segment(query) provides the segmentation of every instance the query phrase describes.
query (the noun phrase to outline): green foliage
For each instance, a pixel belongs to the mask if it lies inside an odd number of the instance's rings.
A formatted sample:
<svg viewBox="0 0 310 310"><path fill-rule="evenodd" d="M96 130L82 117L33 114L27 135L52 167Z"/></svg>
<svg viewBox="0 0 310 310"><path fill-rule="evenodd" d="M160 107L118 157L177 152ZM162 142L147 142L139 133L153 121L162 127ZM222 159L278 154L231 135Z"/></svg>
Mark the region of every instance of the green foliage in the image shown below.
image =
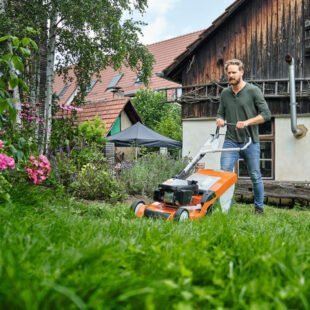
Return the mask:
<svg viewBox="0 0 310 310"><path fill-rule="evenodd" d="M7 50L2 48L0 55L0 69L1 73L0 78L0 117L0 129L3 125L3 121L6 117L4 116L8 115L9 120L13 123L15 122L17 113L14 100L8 89L14 89L16 86L25 91L28 92L28 87L25 82L20 75L24 69L24 63L25 59L31 55L31 48L37 49L37 45L32 39L28 38L24 38L20 39L14 36L7 35L0 37L0 43L3 44L3 42L7 44Z"/></svg>
<svg viewBox="0 0 310 310"><path fill-rule="evenodd" d="M90 200L99 199L109 201L115 201L123 197L124 192L120 185L113 178L109 171L106 159L102 151L98 148L96 144L92 144L92 146L81 148L83 149L75 148L67 153L63 151L57 153L51 160L53 169L52 172L52 177L57 186L62 185L66 192L76 197Z"/></svg>
<svg viewBox="0 0 310 310"><path fill-rule="evenodd" d="M65 118L53 119L52 130L51 135L50 148L53 150L59 149L61 147L70 146L68 147L73 148L76 144L77 143L76 138L78 135L78 127L76 124L75 117L73 116L71 117Z"/></svg>
<svg viewBox="0 0 310 310"><path fill-rule="evenodd" d="M10 202L10 193L9 193L12 187L12 186L8 181L3 174L3 172L1 173L0 171L0 203L6 202Z"/></svg>
<svg viewBox="0 0 310 310"><path fill-rule="evenodd" d="M111 1L104 0L100 1L87 0L83 1L67 0L56 0L45 2L30 0L21 0L19 1L9 1L6 6L5 14L1 16L3 21L0 26L0 34L9 28L14 35L24 32L26 27L30 26L38 30L36 40L43 46L49 43L46 34L46 29L51 21L55 21L54 27L57 32L56 50L50 52L62 55L56 59L56 65L58 72L68 73L68 67L75 63L74 69L80 89L79 99L83 98L90 83L91 76L106 67L111 66L117 70L124 64L139 72L145 84L152 73L153 57L139 40L142 22L134 20L134 11L144 13L147 6L147 0L138 0L133 3L121 0Z"/></svg>
<svg viewBox="0 0 310 310"><path fill-rule="evenodd" d="M154 153L150 153L138 159L131 168L125 169L121 172L120 181L126 189L129 194L142 194L147 196L152 197L154 191L160 183L170 178L180 172L184 168L185 164L183 160L176 160L172 158Z"/></svg>
<svg viewBox="0 0 310 310"><path fill-rule="evenodd" d="M94 200L98 199L103 200L116 202L118 200L122 197L119 186L116 181L114 181L111 175L108 170L93 164L89 163L84 165L77 175L75 180L70 186L70 190L73 194L75 196L79 198Z"/></svg>
<svg viewBox="0 0 310 310"><path fill-rule="evenodd" d="M158 132L163 135L179 141L183 140L182 139L182 129L181 112L181 108L179 105L172 103L167 103L166 97L163 92L156 92L146 88L138 90L134 98L131 99L134 105L142 119L143 123L148 127Z"/></svg>
<svg viewBox="0 0 310 310"><path fill-rule="evenodd" d="M147 126L155 130L156 126L160 123L161 119L166 115L170 109L170 105L166 103L166 98L163 92L155 92L151 90L146 88L142 88L136 92L136 96L131 99L134 105L142 119L143 123Z"/></svg>
<svg viewBox="0 0 310 310"><path fill-rule="evenodd" d="M5 148L8 154L14 157L17 163L19 162L27 160L31 154L37 154L37 144L35 140L32 135L27 132L24 127L17 129L11 126L6 128L3 140L6 146Z"/></svg>
<svg viewBox="0 0 310 310"><path fill-rule="evenodd" d="M95 118L91 120L88 120L82 123L78 126L78 129L79 135L83 142L89 145L93 144L94 143L98 145L103 145L106 141L105 137L107 133L106 129L105 124L99 116L95 116Z"/></svg>
<svg viewBox="0 0 310 310"><path fill-rule="evenodd" d="M157 132L163 135L179 141L182 141L182 128L181 111L181 107L179 106L173 105L175 106L171 106L171 110L165 115L161 118L161 121L157 124L156 129Z"/></svg>
<svg viewBox="0 0 310 310"><path fill-rule="evenodd" d="M62 151L51 157L52 168L52 172L51 174L53 181L54 179L55 184L62 186L68 191L68 189L70 186L72 182L74 182L76 176L79 170L76 163L69 154L65 153Z"/></svg>
<svg viewBox="0 0 310 310"><path fill-rule="evenodd" d="M201 220L180 223L135 218L128 206L93 203L81 204L64 196L60 197L53 191L43 187L19 186L13 189L11 207L0 205L0 267L1 271L0 292L1 307L5 309L172 309L308 309L310 287L309 234L310 212L267 208L265 216L259 217L252 213L253 206L236 206L228 216L218 212Z"/></svg>

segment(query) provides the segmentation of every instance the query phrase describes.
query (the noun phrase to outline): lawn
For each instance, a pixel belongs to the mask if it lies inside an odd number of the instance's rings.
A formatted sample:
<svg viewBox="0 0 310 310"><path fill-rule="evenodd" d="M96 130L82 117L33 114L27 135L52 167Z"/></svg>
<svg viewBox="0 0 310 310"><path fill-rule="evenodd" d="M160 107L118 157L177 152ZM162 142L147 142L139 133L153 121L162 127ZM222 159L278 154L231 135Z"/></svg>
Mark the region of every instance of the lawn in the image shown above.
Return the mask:
<svg viewBox="0 0 310 310"><path fill-rule="evenodd" d="M0 306L4 309L201 309L310 309L310 210L295 209L287 210L267 207L265 216L254 215L250 205L236 205L228 216L215 212L201 220L179 223L135 218L126 204L108 205L101 203L78 202L44 188L30 187L20 187L12 194L13 204L0 206Z"/></svg>

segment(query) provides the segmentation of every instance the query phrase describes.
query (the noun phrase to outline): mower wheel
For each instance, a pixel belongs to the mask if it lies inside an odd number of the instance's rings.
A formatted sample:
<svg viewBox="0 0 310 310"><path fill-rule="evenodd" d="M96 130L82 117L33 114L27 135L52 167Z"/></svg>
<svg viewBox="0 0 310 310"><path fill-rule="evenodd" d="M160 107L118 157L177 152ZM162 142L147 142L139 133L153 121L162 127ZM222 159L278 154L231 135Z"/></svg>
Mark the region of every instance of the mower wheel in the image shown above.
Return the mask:
<svg viewBox="0 0 310 310"><path fill-rule="evenodd" d="M174 220L177 221L182 222L180 221L185 221L189 219L189 213L187 209L179 208L176 212L174 216Z"/></svg>
<svg viewBox="0 0 310 310"><path fill-rule="evenodd" d="M131 205L131 207L130 207L132 211L136 214L137 214L138 210L143 206L145 205L145 202L141 200L138 200L134 201Z"/></svg>

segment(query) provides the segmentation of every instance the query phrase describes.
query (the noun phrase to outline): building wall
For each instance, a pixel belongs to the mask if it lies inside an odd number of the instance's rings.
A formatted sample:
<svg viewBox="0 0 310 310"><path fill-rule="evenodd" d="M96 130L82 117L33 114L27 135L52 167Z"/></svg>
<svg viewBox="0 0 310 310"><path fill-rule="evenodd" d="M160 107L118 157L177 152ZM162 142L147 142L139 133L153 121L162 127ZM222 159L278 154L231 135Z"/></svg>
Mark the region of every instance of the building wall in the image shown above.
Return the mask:
<svg viewBox="0 0 310 310"><path fill-rule="evenodd" d="M199 151L204 144L215 132L216 128L214 119L201 119L189 119L183 120L183 143L182 156L192 158L197 155ZM200 162L205 164L205 168L216 169L220 169L220 153L216 153L212 154L207 154ZM221 129L220 133L225 133L225 129ZM221 146L223 143L223 135L221 138Z"/></svg>
<svg viewBox="0 0 310 310"><path fill-rule="evenodd" d="M302 124L306 126L308 130L307 136L299 140L294 137L291 131L290 117L275 118L275 181L305 181L310 182L310 116L308 117L298 117L298 124ZM200 149L210 136L211 134L215 132L215 122L214 118L210 119L207 118L201 119L189 119L183 120L183 157L188 156L193 157L198 153ZM206 155L200 162L205 163L205 168L220 169L220 153ZM220 146L222 146L224 138L222 135ZM225 133L225 129L221 129L221 133Z"/></svg>
<svg viewBox="0 0 310 310"><path fill-rule="evenodd" d="M306 21L310 21L310 0L252 0L243 2L229 18L225 21L220 18L214 24L219 26L215 31L211 32L191 56L182 63L182 68L171 75L181 75L182 85L198 85L225 79L224 68L225 61L232 58L240 58L245 64L245 77L250 80L287 78L287 65L284 59L289 52L296 60L296 77L309 77L310 55L306 53L305 38L308 32L305 28Z"/></svg>
<svg viewBox="0 0 310 310"><path fill-rule="evenodd" d="M308 130L306 137L299 140L294 137L291 131L290 117L275 118L275 177L277 181L310 181L310 117L297 117L297 124L302 124L306 126Z"/></svg>
<svg viewBox="0 0 310 310"><path fill-rule="evenodd" d="M132 123L129 118L126 112L124 111L122 111L121 116L121 131L122 131L132 126Z"/></svg>

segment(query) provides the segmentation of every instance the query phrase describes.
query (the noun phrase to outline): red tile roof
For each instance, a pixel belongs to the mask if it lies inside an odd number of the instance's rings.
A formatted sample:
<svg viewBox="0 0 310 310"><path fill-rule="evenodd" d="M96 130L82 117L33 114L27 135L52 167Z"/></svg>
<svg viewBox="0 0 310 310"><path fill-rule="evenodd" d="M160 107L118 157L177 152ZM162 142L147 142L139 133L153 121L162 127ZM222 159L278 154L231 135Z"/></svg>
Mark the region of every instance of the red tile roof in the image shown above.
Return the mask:
<svg viewBox="0 0 310 310"><path fill-rule="evenodd" d="M117 111L121 111L121 106L127 100L113 100L113 93L106 89L114 76L121 72L124 74L116 86L121 88L124 93L133 93L138 89L145 86L142 84L135 84L137 74L127 67L123 66L119 72L110 67L107 68L101 71L101 81L97 82L86 98L86 102L90 102L83 106L83 112L81 112L80 120L82 121L91 116L95 116L93 113L100 111L104 113L106 120L111 125L115 121L118 116ZM177 56L185 51L187 47L193 42L198 39L203 30L191 33L163 41L148 45L147 46L150 52L154 55L155 61L153 68L153 72L150 81L149 87L154 90L162 88L177 87L179 84L166 80L157 76L156 73L160 72L174 62ZM74 95L76 88L75 81L66 83L70 84L65 93L60 99L59 104L62 105L66 104ZM54 83L54 93L59 94L65 85L61 76L56 75ZM107 118L108 114L111 117Z"/></svg>
<svg viewBox="0 0 310 310"><path fill-rule="evenodd" d="M125 108L129 102L131 98L120 98L122 99L117 99L106 101L99 101L95 103L86 104L82 106L82 111L77 112L77 118L78 122L82 122L93 118L97 116L101 117L104 122L105 122L108 132L117 118ZM72 112L68 111L62 111L57 114L57 116L67 116Z"/></svg>

